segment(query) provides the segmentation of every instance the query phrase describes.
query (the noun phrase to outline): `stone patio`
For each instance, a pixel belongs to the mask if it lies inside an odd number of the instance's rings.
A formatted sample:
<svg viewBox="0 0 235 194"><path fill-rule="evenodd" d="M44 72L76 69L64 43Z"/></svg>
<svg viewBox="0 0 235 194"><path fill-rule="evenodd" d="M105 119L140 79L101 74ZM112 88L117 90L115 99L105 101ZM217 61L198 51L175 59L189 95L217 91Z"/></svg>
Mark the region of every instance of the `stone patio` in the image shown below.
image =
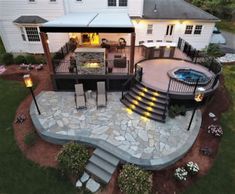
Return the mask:
<svg viewBox="0 0 235 194"><path fill-rule="evenodd" d="M191 117L192 112L187 112L185 117L179 116L173 120L168 118L165 124L143 118L137 114L128 112L126 108L120 103L121 92L112 93L108 93L108 104L106 108L96 108L95 97L95 92L87 102L87 109L79 110L75 110L74 93L70 92L42 92L37 98L38 103L42 114L38 115L36 111L34 103L32 102L30 113L34 124L42 138L50 142L61 144L74 140L101 148L114 154L124 162L130 162L144 167L150 169L160 169L173 163L182 157L192 146L198 134L201 123L201 114L198 110L195 116L190 131L186 131Z"/></svg>

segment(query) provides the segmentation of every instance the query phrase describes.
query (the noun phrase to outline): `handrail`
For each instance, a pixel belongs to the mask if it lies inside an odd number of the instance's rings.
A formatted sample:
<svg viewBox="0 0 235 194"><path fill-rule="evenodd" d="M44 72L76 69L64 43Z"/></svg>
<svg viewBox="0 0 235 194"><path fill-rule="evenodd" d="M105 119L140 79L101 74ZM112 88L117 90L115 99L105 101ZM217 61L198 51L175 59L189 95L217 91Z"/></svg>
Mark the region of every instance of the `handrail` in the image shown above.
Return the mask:
<svg viewBox="0 0 235 194"><path fill-rule="evenodd" d="M129 83L132 83L130 84L132 87L133 82L132 84L133 80L136 78L133 76L132 76L123 84L122 85L122 100L124 97L124 91Z"/></svg>

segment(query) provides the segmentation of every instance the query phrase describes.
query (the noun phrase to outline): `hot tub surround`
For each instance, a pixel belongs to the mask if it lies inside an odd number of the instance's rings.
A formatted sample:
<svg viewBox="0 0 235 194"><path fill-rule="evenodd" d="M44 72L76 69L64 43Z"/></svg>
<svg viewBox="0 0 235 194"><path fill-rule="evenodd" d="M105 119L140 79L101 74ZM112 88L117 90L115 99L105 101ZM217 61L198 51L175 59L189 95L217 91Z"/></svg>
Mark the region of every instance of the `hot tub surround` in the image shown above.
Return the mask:
<svg viewBox="0 0 235 194"><path fill-rule="evenodd" d="M193 69L191 68L183 67L181 68L176 68L172 70L169 71L168 74L169 77L174 78L178 81L185 83L189 85L195 85L198 79L199 79L198 85L205 85L209 83L210 79L207 75L202 72Z"/></svg>

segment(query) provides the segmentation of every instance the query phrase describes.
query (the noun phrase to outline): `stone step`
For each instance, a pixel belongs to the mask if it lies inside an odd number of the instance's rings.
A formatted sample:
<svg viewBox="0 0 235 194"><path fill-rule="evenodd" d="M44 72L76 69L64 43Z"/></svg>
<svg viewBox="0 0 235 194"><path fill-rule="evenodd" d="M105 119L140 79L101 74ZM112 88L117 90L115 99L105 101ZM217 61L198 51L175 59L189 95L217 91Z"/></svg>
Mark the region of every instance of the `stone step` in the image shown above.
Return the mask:
<svg viewBox="0 0 235 194"><path fill-rule="evenodd" d="M94 176L104 183L105 184L109 183L110 180L112 176L113 175L109 173L100 168L96 165L90 162L89 161L85 168L87 172Z"/></svg>
<svg viewBox="0 0 235 194"><path fill-rule="evenodd" d="M116 167L117 166L115 166L103 159L98 156L94 155L92 155L92 156L89 160L89 161L102 169L111 174L113 174L114 170L115 172Z"/></svg>
<svg viewBox="0 0 235 194"><path fill-rule="evenodd" d="M120 160L113 155L101 149L97 148L93 153L95 155L103 159L108 162L114 166L117 166Z"/></svg>

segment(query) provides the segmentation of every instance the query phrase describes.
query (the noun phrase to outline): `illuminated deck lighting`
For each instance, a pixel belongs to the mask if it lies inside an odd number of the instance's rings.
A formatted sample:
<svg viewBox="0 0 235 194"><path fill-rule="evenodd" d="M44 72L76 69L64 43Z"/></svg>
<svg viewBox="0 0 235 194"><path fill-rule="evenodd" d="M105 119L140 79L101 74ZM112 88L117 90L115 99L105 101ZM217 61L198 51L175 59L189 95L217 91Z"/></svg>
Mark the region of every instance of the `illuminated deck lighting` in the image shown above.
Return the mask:
<svg viewBox="0 0 235 194"><path fill-rule="evenodd" d="M133 104L130 105L131 109L135 109L137 107Z"/></svg>
<svg viewBox="0 0 235 194"><path fill-rule="evenodd" d="M140 103L136 100L131 101L134 103L132 104L138 105Z"/></svg>
<svg viewBox="0 0 235 194"><path fill-rule="evenodd" d="M151 107L147 107L148 112L149 111L152 111L154 109Z"/></svg>
<svg viewBox="0 0 235 194"><path fill-rule="evenodd" d="M159 93L157 92L153 92L154 97L155 96L159 96Z"/></svg>
<svg viewBox="0 0 235 194"><path fill-rule="evenodd" d="M148 122L150 119L144 116L141 116L141 118L144 122Z"/></svg>
<svg viewBox="0 0 235 194"><path fill-rule="evenodd" d="M151 97L152 101L157 101L157 98L153 97L152 98Z"/></svg>
<svg viewBox="0 0 235 194"><path fill-rule="evenodd" d="M142 96L144 96L146 95L142 92L138 93Z"/></svg>
<svg viewBox="0 0 235 194"><path fill-rule="evenodd" d="M126 110L128 114L132 114L133 112L130 108L126 108Z"/></svg>
<svg viewBox="0 0 235 194"><path fill-rule="evenodd" d="M148 92L148 89L147 88L143 88L143 89L144 92Z"/></svg>
<svg viewBox="0 0 235 194"><path fill-rule="evenodd" d="M139 95L137 98L140 102L142 99Z"/></svg>
<svg viewBox="0 0 235 194"><path fill-rule="evenodd" d="M152 106L156 105L152 102L149 102L150 107L151 106Z"/></svg>
<svg viewBox="0 0 235 194"><path fill-rule="evenodd" d="M146 112L144 113L146 117L148 117L152 115L148 112Z"/></svg>

